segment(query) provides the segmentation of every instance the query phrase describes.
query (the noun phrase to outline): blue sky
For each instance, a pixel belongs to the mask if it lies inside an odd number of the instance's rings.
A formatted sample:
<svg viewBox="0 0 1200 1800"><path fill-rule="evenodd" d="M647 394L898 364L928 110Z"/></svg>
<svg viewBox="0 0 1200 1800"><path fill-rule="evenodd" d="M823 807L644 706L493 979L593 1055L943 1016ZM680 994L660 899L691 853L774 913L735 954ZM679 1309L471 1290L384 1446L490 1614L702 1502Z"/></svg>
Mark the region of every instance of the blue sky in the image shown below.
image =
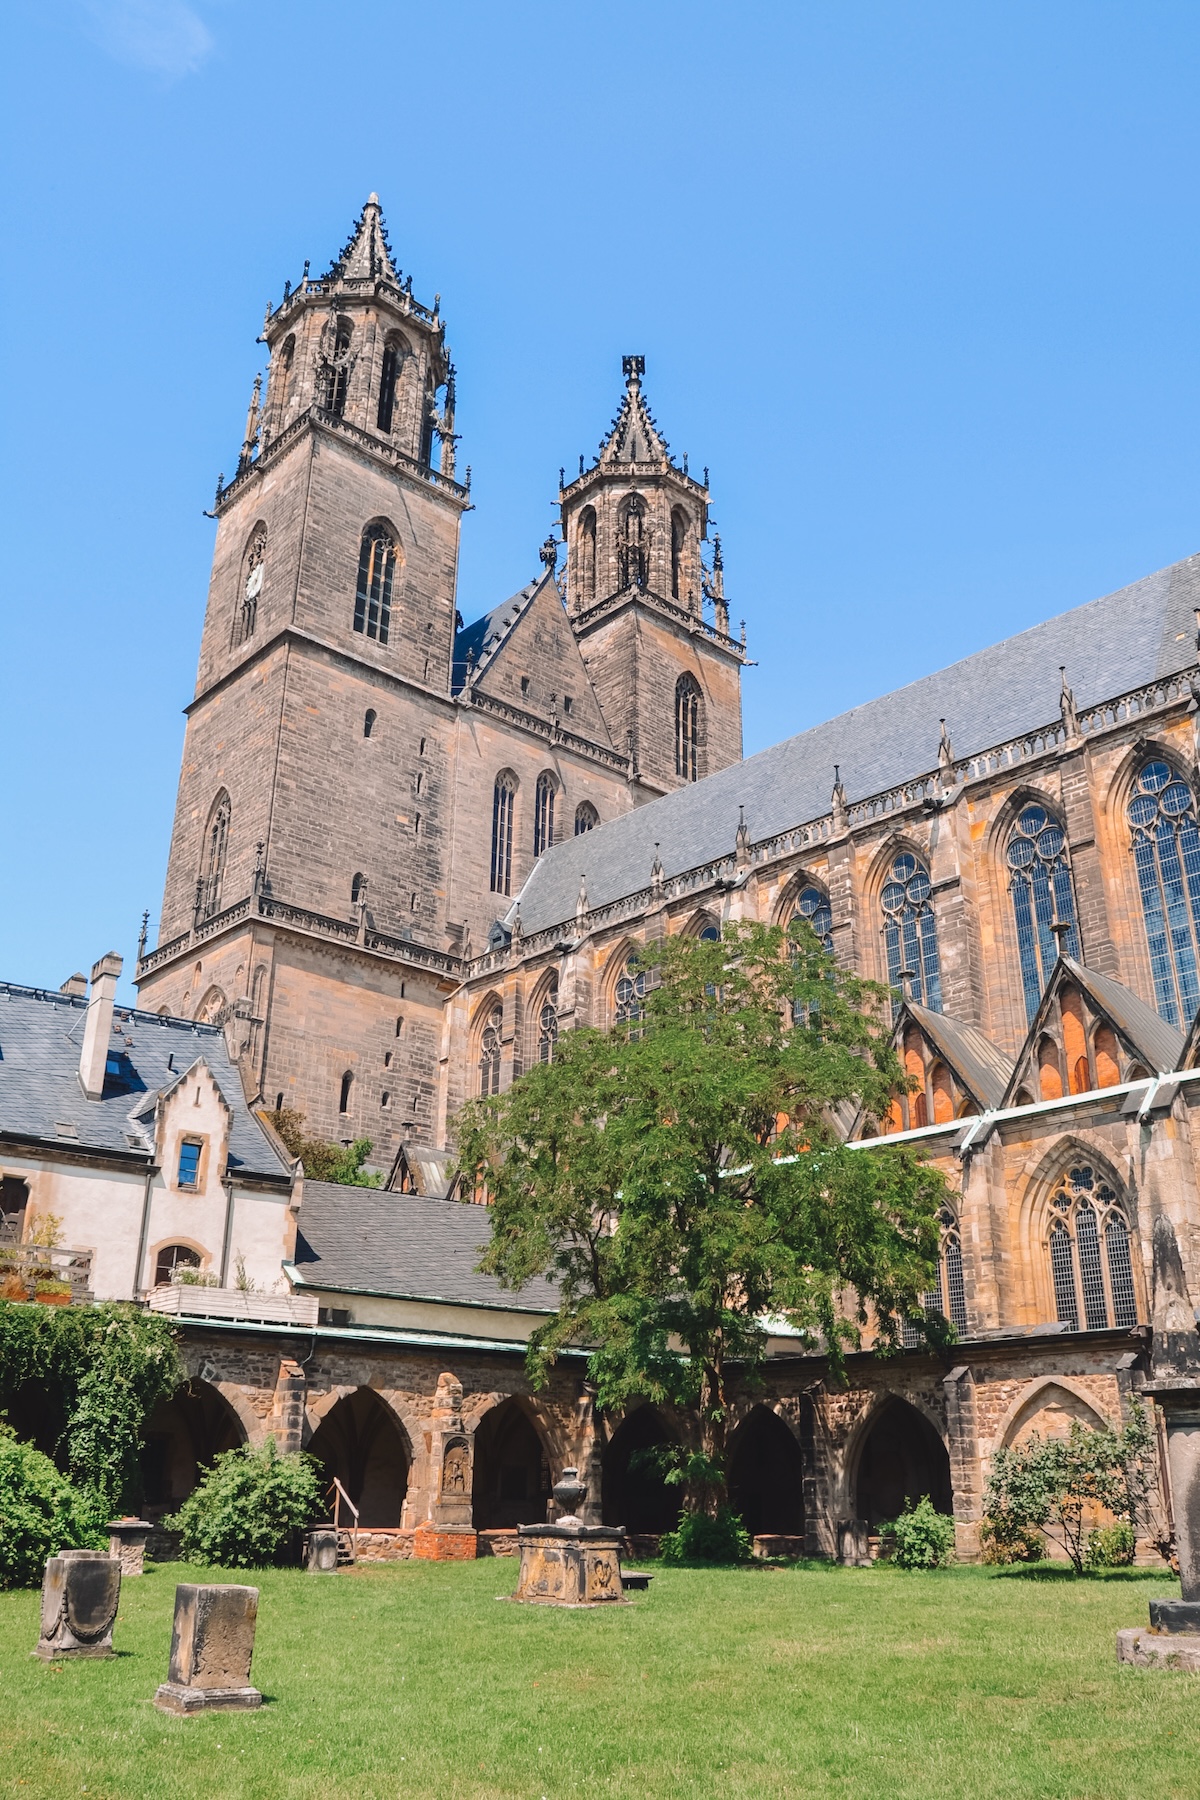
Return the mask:
<svg viewBox="0 0 1200 1800"><path fill-rule="evenodd" d="M155 926L213 538L202 510L237 455L266 300L338 252L368 191L380 191L395 252L424 300L439 292L459 373L460 462L473 465L475 510L464 523L460 608L469 619L531 577L551 516L558 469L594 449L619 400L621 353L646 354L646 393L674 448L709 466L735 620L745 615L755 667L745 677L746 752L1200 547L1198 121L1200 9L1193 4L891 3L485 5L257 0L27 0L6 15L3 449L0 641L0 977L53 986L112 946L131 958L143 907Z"/></svg>

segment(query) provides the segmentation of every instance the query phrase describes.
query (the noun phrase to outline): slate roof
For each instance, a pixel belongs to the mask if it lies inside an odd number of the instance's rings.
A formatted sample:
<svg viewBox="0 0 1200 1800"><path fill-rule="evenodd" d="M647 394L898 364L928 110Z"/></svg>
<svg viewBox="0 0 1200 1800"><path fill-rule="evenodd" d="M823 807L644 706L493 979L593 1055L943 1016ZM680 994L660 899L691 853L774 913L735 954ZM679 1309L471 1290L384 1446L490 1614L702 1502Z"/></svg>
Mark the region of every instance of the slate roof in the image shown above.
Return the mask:
<svg viewBox="0 0 1200 1800"><path fill-rule="evenodd" d="M904 1015L908 1015L918 1024L970 1091L975 1100L989 1110L1000 1107L1012 1075L1014 1065L978 1028L910 1002L903 1009L897 1035L902 1033Z"/></svg>
<svg viewBox="0 0 1200 1800"><path fill-rule="evenodd" d="M1116 979L1088 969L1070 957L1062 957L1062 966L1107 1015L1114 1026L1150 1063L1151 1071L1167 1073L1183 1066L1180 1060L1185 1044L1184 1034L1175 1026L1165 1020L1136 994Z"/></svg>
<svg viewBox="0 0 1200 1800"><path fill-rule="evenodd" d="M220 1027L116 1007L109 1054L120 1057L121 1076L107 1075L101 1099L88 1101L80 1085L78 1071L87 1005L87 999L0 982L0 1141L37 1140L67 1149L150 1157L154 1149L154 1099L158 1092L169 1088L200 1058L207 1065L231 1112L229 1171L289 1180L291 1167L277 1154L245 1100L241 1082Z"/></svg>
<svg viewBox="0 0 1200 1800"><path fill-rule="evenodd" d="M468 1203L305 1180L293 1264L304 1284L340 1291L495 1307L519 1311L556 1311L559 1299L552 1283L538 1278L518 1292L502 1288L496 1279L475 1270L490 1240L491 1216L487 1208Z"/></svg>
<svg viewBox="0 0 1200 1800"><path fill-rule="evenodd" d="M479 674L489 665L545 581L554 579L548 570L544 575L533 580L507 600L471 624L458 630L454 642L452 669L452 693L456 695L466 686L468 658L472 658L474 674Z"/></svg>
<svg viewBox="0 0 1200 1800"><path fill-rule="evenodd" d="M603 905L648 885L656 844L667 878L732 852L741 805L752 843L828 813L836 763L850 803L937 768L940 719L945 718L956 757L969 756L1059 718L1060 668L1063 664L1080 710L1194 663L1196 655L1195 607L1200 606L1200 556L1193 556L1109 595L1073 609L884 696L865 703L730 767L550 849L537 863L518 898L525 934L573 919L583 875L591 908Z"/></svg>

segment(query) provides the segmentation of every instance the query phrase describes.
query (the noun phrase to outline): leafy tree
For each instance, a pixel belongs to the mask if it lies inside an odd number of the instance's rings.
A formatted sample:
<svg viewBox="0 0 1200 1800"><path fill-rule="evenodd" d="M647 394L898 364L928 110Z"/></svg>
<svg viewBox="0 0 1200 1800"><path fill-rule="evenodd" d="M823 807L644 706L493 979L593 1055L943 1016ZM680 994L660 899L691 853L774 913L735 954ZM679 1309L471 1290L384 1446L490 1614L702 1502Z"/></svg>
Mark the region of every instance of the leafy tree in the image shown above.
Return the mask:
<svg viewBox="0 0 1200 1800"><path fill-rule="evenodd" d="M173 1393L185 1378L170 1320L128 1305L45 1307L36 1304L0 1302L0 1406L8 1409L31 1393L36 1394L37 1418L26 1409L32 1435L46 1442L61 1470L89 1497L89 1504L106 1517L116 1509L140 1500L140 1454L145 1420L157 1402Z"/></svg>
<svg viewBox="0 0 1200 1800"><path fill-rule="evenodd" d="M1073 1420L1066 1438L1043 1439L1035 1433L1022 1445L997 1451L984 1501L984 1542L992 1560L1037 1560L1019 1552L1038 1533L1056 1532L1075 1571L1081 1574L1088 1559L1087 1514L1098 1506L1131 1525L1147 1522L1152 1530L1159 1509L1151 1427L1144 1407L1136 1402L1122 1431L1090 1427ZM1118 1547L1101 1535L1092 1562Z"/></svg>
<svg viewBox="0 0 1200 1800"><path fill-rule="evenodd" d="M483 1267L514 1289L541 1273L559 1284L559 1313L532 1335L528 1366L537 1385L563 1345L591 1345L591 1373L603 1406L620 1406L636 1395L698 1407L703 1468L689 1484L687 1507L715 1515L724 1507L729 1372L752 1376L764 1359L770 1318L785 1319L837 1362L873 1314L885 1348L896 1345L900 1319L919 1312L936 1265L943 1179L904 1147L853 1150L842 1143L844 1121L860 1109L879 1118L904 1077L889 1043L888 992L837 967L805 923L788 931L751 922L727 926L718 943L678 936L656 947L643 1014L612 1034L579 1029L560 1038L552 1065L538 1065L501 1096L471 1103L460 1117L460 1169L493 1203L493 1237Z"/></svg>
<svg viewBox="0 0 1200 1800"><path fill-rule="evenodd" d="M21 1442L10 1428L0 1425L0 1587L36 1585L41 1582L47 1558L66 1548L103 1548L108 1538L101 1528L104 1513L98 1513L94 1497L82 1492L58 1472L52 1460L30 1444Z"/></svg>
<svg viewBox="0 0 1200 1800"><path fill-rule="evenodd" d="M278 1453L273 1437L260 1449L244 1445L217 1456L212 1466L174 1516L164 1522L181 1532L184 1559L233 1567L255 1567L279 1563L286 1558L294 1532L307 1526L321 1508L321 1478L313 1459L302 1453Z"/></svg>
<svg viewBox="0 0 1200 1800"><path fill-rule="evenodd" d="M301 1160L307 1177L318 1181L372 1188L380 1186L383 1178L379 1173L366 1170L364 1166L372 1148L372 1140L360 1139L345 1147L305 1133L305 1114L294 1109L278 1108L263 1115L278 1135L291 1155Z"/></svg>
<svg viewBox="0 0 1200 1800"><path fill-rule="evenodd" d="M909 1570L917 1569L924 1570L948 1566L953 1561L956 1537L954 1518L936 1510L929 1496L925 1495L915 1505L908 1499L901 1516L881 1526L881 1531L892 1536L894 1547L891 1560L898 1567Z"/></svg>

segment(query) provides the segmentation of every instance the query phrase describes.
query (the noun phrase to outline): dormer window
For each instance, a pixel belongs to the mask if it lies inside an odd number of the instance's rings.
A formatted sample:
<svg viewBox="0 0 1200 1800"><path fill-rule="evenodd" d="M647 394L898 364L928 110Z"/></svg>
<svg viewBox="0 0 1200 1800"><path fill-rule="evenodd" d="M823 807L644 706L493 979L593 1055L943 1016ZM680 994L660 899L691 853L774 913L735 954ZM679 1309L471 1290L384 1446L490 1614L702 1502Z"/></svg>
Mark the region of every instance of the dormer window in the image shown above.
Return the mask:
<svg viewBox="0 0 1200 1800"><path fill-rule="evenodd" d="M195 1190L199 1184L199 1178L202 1143L195 1140L185 1140L180 1143L177 1182L178 1188Z"/></svg>

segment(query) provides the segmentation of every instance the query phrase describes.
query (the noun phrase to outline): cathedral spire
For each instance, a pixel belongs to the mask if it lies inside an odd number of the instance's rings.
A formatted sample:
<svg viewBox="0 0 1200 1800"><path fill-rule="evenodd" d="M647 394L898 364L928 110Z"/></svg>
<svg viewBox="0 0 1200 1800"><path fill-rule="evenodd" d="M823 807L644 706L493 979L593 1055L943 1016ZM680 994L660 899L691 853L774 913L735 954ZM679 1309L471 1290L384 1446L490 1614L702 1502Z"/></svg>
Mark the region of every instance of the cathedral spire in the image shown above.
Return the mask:
<svg viewBox="0 0 1200 1800"><path fill-rule="evenodd" d="M378 195L372 192L369 196L352 235L330 272L339 274L343 280L385 280L398 285L399 278L392 261Z"/></svg>
<svg viewBox="0 0 1200 1800"><path fill-rule="evenodd" d="M641 381L645 368L645 356L627 355L621 360L626 389L622 404L606 438L601 442L599 459L602 466L624 463L648 463L671 464L669 447L654 421L641 390Z"/></svg>

